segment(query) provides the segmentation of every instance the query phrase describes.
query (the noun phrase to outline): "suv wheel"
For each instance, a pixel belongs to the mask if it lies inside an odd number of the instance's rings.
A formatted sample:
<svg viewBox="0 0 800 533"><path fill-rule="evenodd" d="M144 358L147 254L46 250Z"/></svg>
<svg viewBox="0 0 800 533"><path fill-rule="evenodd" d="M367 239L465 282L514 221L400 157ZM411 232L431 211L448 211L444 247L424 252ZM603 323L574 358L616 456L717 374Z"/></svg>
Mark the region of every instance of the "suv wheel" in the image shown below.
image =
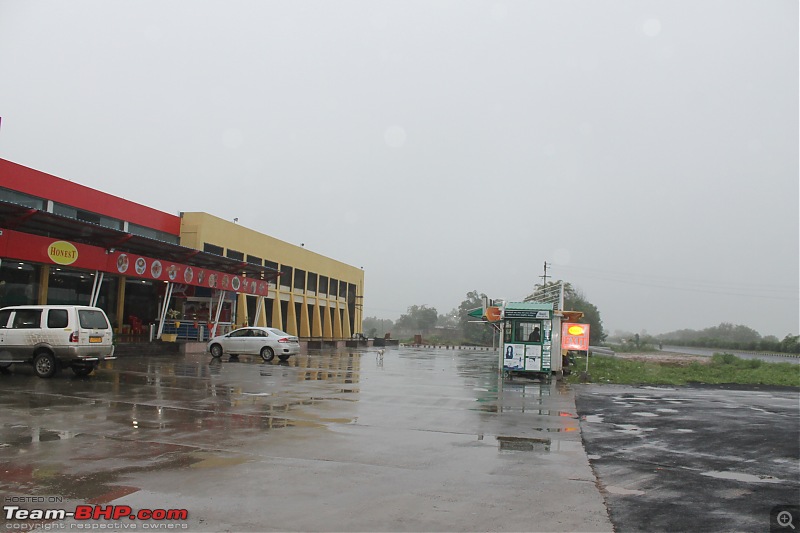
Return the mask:
<svg viewBox="0 0 800 533"><path fill-rule="evenodd" d="M50 378L58 371L58 364L54 356L48 352L40 352L34 356L33 363L34 373L41 378Z"/></svg>

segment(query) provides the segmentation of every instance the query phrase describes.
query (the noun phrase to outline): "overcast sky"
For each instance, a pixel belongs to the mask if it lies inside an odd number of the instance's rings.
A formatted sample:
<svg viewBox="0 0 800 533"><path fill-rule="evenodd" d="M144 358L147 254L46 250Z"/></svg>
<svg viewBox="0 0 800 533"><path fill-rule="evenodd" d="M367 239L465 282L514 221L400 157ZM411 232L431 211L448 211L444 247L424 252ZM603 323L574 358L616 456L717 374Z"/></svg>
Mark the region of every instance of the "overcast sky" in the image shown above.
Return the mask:
<svg viewBox="0 0 800 533"><path fill-rule="evenodd" d="M748 325L764 335L798 334L799 257L798 126L798 4L797 0L501 1L301 1L0 1L0 157L172 213L202 210L365 269L365 315L395 319L416 303L449 312L472 290L515 301L530 293L548 261L552 278L568 280L599 308L606 330L658 333L684 328L701 329L725 322Z"/></svg>

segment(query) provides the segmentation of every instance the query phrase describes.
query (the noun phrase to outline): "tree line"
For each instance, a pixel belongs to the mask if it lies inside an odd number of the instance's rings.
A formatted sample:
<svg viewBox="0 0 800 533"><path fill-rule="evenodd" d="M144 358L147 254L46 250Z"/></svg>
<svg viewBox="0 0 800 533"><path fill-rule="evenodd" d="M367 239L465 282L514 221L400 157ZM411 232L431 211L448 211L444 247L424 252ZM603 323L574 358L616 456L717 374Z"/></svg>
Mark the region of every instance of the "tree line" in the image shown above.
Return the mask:
<svg viewBox="0 0 800 533"><path fill-rule="evenodd" d="M374 317L365 317L362 322L365 335L369 337L383 337L388 333L393 338L412 341L415 335L421 335L426 342L434 343L489 346L493 344L493 328L468 315L471 310L481 307L486 295L475 290L467 293L465 298L458 306L445 313L439 313L436 308L426 305L412 305L396 321ZM601 344L606 338L599 310L587 300L583 294L569 283L564 283L564 309L584 312L584 317L578 321L591 325L591 344ZM543 285L537 284L524 301L545 301L545 294L551 294L560 285L561 281L552 281Z"/></svg>
<svg viewBox="0 0 800 533"><path fill-rule="evenodd" d="M755 351L765 351L800 354L800 336L788 334L781 340L774 336L762 336L756 331L746 326L722 322L720 325L699 330L683 329L655 336L658 341L663 343L697 347Z"/></svg>

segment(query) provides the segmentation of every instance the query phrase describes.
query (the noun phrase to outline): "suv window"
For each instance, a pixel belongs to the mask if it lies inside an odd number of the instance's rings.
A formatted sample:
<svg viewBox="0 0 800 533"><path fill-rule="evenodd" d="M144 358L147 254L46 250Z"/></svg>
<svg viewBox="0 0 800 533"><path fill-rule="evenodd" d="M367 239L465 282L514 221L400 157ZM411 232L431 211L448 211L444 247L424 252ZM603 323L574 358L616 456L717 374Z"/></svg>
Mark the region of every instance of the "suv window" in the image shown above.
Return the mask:
<svg viewBox="0 0 800 533"><path fill-rule="evenodd" d="M18 309L16 311L12 327L16 329L25 329L40 328L41 322L41 316L42 312L41 309Z"/></svg>
<svg viewBox="0 0 800 533"><path fill-rule="evenodd" d="M4 329L7 327L11 312L10 310L3 310L5 311L0 311L0 329Z"/></svg>
<svg viewBox="0 0 800 533"><path fill-rule="evenodd" d="M49 328L66 328L68 325L68 313L66 309L52 309L48 311L47 326Z"/></svg>
<svg viewBox="0 0 800 533"><path fill-rule="evenodd" d="M108 329L109 326L104 314L101 311L84 309L78 311L79 320L81 328L86 329Z"/></svg>

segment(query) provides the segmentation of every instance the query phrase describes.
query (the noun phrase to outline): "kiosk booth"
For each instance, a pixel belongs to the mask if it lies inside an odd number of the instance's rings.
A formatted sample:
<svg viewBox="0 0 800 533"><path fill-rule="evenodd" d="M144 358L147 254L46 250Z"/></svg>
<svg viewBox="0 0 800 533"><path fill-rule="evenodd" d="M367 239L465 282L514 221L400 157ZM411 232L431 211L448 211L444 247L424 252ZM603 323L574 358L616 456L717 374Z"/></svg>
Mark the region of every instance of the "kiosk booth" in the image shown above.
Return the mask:
<svg viewBox="0 0 800 533"><path fill-rule="evenodd" d="M550 303L526 302L508 302L502 306L500 316L501 339L500 348L500 368L506 372L547 373L562 371L562 364L560 334L560 316L554 312L554 306Z"/></svg>
<svg viewBox="0 0 800 533"><path fill-rule="evenodd" d="M572 324L583 316L583 312L562 310L564 298L559 298L559 304L540 302L506 302L502 300L496 300L490 305L489 299L484 299L483 306L469 312L469 317L480 318L477 322L487 323L493 326L500 336L498 351L499 370L508 376L514 373L548 374L565 372L568 350L577 349L571 343L566 347L562 342L563 335L567 335L567 340L573 341L576 334L570 329L568 333L562 333L562 326L581 326L582 341L588 350L588 336L589 326L585 324Z"/></svg>

